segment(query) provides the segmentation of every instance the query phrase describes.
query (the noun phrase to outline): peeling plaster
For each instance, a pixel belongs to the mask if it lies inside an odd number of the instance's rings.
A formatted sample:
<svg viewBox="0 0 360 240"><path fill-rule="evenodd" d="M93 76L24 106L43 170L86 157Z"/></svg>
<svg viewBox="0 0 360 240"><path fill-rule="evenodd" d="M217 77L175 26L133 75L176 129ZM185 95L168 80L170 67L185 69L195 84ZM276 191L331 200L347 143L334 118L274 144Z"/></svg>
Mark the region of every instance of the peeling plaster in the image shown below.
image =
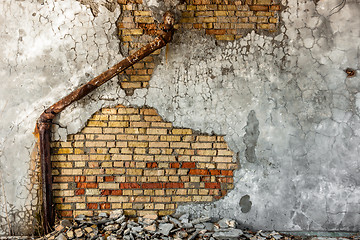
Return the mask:
<svg viewBox="0 0 360 240"><path fill-rule="evenodd" d="M161 59L150 82L150 89L136 89L133 96L126 96L115 81L106 84L84 99L72 105L59 116L54 134L55 139L63 138L68 134L78 132L92 114L102 107L119 104L135 106L147 105L156 108L162 117L176 126L190 128L204 132L224 135L231 149L238 153L241 167L234 176L235 188L219 201L209 204L190 204L181 206L177 212L188 212L194 215L205 214L215 217L229 217L235 219L244 226L259 229L317 231L326 230L359 231L360 213L360 169L358 156L360 152L359 74L349 79L343 70L350 68L359 71L360 6L358 0L349 0L337 14L331 11L337 4L332 1L290 1L281 3L287 7L281 15L284 25L277 36L264 36L251 32L243 38L233 42L218 42L195 31L178 32L169 47L167 62ZM4 13L0 18L2 42L0 78L7 81L0 90L0 117L2 125L0 129L0 162L8 208L15 233L27 234L31 232L32 216L31 211L35 210L37 202L32 202L36 193L29 189L29 170L30 156L35 143L32 133L36 119L44 109L86 81L123 58L119 53L115 22L120 10L110 12L100 4L98 17L94 18L90 9L76 1L45 1L41 4L34 0L25 2L13 1L0 3L0 11ZM259 123L259 135L256 142L256 162L252 163L245 160L246 146L244 139L249 113L253 110ZM239 208L240 200L246 194L251 200L251 210L245 213ZM0 235L6 234L4 203L0 203Z"/></svg>

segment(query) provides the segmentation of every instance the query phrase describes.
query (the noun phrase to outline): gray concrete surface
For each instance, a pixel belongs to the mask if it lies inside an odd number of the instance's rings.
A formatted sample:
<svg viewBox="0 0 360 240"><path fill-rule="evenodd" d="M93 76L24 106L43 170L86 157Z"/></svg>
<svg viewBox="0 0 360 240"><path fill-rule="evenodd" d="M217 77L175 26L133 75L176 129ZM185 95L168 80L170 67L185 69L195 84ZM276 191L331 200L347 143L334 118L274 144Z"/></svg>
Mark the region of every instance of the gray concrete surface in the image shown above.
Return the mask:
<svg viewBox="0 0 360 240"><path fill-rule="evenodd" d="M180 206L178 212L189 212L194 215L205 214L214 217L226 217L234 218L245 227L259 229L285 231L360 231L360 225L360 117L360 57L360 2L356 0L347 0L343 8L335 8L341 1L317 1L290 0L282 2L287 8L282 12L283 25L279 34L272 36L265 36L252 32L242 39L232 42L218 42L195 31L177 32L174 42L170 44L167 61L161 60L151 80L149 89L136 90L133 96L126 96L115 80L98 89L88 97L69 107L59 118L54 138L59 139L80 130L90 115L102 107L118 104L155 107L163 118L177 126L189 128L208 133L224 134L229 145L236 154L241 166L234 176L235 188L219 201L209 204L189 204ZM38 203L36 187L30 184L31 173L30 156L35 143L32 133L36 119L43 110L81 84L105 70L123 57L119 55L115 22L120 13L119 9L111 12L100 4L98 16L94 17L90 8L75 1L34 1L5 1L0 3L0 24L1 39L0 78L3 84L0 90L0 182L0 235L8 234L7 216L14 233L26 235L32 231L33 211ZM347 78L345 68L357 69L356 77Z"/></svg>

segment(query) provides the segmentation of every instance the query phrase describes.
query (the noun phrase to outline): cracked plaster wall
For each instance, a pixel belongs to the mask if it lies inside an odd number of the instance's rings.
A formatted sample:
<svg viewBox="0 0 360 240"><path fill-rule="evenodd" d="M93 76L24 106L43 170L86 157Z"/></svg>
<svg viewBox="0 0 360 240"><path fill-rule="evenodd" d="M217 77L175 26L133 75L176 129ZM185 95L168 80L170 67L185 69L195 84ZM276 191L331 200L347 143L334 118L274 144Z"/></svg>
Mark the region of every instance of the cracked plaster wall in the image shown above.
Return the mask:
<svg viewBox="0 0 360 240"><path fill-rule="evenodd" d="M79 131L89 117L101 107L118 104L155 107L165 120L173 122L174 126L190 128L207 133L224 134L229 147L239 156L241 167L234 175L235 187L225 198L211 204L193 204L181 206L177 211L206 214L216 217L233 217L245 226L253 228L284 230L330 230L359 231L360 213L360 168L359 164L360 140L360 83L359 75L348 79L343 70L349 67L359 70L359 45L360 5L359 0L347 0L343 9L336 13L337 1L297 1L282 2L287 7L282 13L283 27L277 36L265 36L252 33L235 42L217 42L209 36L199 35L196 31L178 32L169 47L167 62L163 59L156 69L147 89L136 90L133 96L126 96L114 80L63 112L58 120L59 125L55 130L54 139ZM98 17L94 18L90 9L74 1L44 1L42 5L37 1L11 1L0 3L0 9L4 14L0 16L1 44L0 76L5 83L0 90L0 140L1 182L5 190L0 192L0 236L8 233L5 215L5 195L12 228L19 234L31 233L31 208L37 204L36 191L30 188L30 155L35 143L32 133L36 119L44 109L68 93L122 58L118 53L118 45L115 23L120 11L110 12L100 4ZM252 148L253 161L248 161L245 155L247 149Z"/></svg>

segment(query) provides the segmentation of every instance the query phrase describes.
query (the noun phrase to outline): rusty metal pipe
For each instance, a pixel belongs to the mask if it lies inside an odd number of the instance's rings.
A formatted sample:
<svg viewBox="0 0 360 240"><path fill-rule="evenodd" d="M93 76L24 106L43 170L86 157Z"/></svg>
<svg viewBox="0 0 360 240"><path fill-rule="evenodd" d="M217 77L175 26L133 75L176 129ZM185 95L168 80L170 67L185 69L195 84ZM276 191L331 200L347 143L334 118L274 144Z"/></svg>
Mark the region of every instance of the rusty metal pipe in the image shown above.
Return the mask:
<svg viewBox="0 0 360 240"><path fill-rule="evenodd" d="M169 42L171 41L173 33L174 16L169 11L164 14L163 32L151 42L123 60L80 87L45 110L41 115L37 122L36 129L39 136L40 156L42 180L42 205L44 213L43 226L45 233L49 233L54 223L54 213L52 199L52 172L50 146L52 121L58 113L59 113L72 103L82 98L103 84L126 69L155 51L165 46Z"/></svg>

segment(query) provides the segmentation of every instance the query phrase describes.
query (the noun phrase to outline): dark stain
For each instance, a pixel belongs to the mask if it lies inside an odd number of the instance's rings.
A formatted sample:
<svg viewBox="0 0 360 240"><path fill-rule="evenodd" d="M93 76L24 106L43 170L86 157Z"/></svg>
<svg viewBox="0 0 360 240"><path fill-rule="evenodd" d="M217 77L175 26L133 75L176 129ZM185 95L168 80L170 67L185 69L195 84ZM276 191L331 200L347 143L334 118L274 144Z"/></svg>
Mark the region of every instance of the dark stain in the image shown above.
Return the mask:
<svg viewBox="0 0 360 240"><path fill-rule="evenodd" d="M240 200L239 204L241 208L241 211L244 213L246 213L250 211L251 210L252 202L250 200L250 196L248 195L244 195Z"/></svg>
<svg viewBox="0 0 360 240"><path fill-rule="evenodd" d="M253 163L257 160L255 149L256 148L259 135L259 122L257 118L254 110L251 110L248 116L247 120L247 124L245 128L245 134L243 140L243 141L246 146L245 152L245 156L247 161Z"/></svg>
<svg viewBox="0 0 360 240"><path fill-rule="evenodd" d="M347 68L346 70L343 71L347 74L348 79L349 78L356 76L356 70L355 70L351 68Z"/></svg>

